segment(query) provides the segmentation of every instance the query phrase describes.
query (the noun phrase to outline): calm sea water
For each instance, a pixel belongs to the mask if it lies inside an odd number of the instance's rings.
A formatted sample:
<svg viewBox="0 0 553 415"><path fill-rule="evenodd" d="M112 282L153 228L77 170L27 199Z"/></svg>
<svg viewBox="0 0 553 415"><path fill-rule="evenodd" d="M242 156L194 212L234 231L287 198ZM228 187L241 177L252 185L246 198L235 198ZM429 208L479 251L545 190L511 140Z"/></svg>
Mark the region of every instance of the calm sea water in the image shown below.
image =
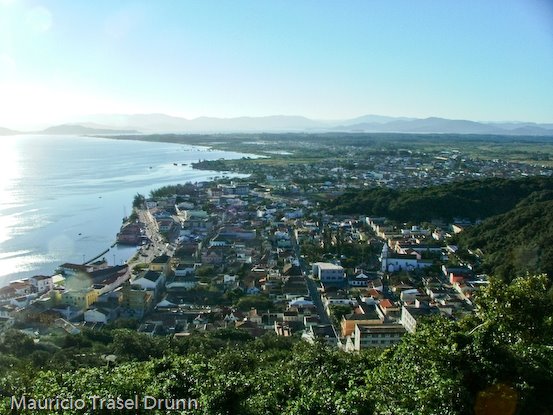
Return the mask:
<svg viewBox="0 0 553 415"><path fill-rule="evenodd" d="M81 263L94 257L112 245L125 215L131 214L133 196L138 192L148 195L151 190L170 184L205 181L221 174L217 172L193 170L189 164L200 159L239 158L245 154L209 150L205 148L175 144L126 141L74 136L30 136L0 137L0 287L12 280L39 274L51 274L63 262ZM135 252L135 248L116 247L104 256L111 263L119 264L127 259Z"/></svg>

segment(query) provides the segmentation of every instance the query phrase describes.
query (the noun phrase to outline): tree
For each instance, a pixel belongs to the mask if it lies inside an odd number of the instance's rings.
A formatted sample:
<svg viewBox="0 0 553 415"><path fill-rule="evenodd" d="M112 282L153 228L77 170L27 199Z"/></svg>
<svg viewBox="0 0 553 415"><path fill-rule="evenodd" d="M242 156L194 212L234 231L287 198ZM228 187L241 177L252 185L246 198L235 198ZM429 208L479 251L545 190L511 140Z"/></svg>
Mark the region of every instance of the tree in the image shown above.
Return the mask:
<svg viewBox="0 0 553 415"><path fill-rule="evenodd" d="M143 207L146 199L145 198L142 194L138 193L134 196L132 207L137 209Z"/></svg>

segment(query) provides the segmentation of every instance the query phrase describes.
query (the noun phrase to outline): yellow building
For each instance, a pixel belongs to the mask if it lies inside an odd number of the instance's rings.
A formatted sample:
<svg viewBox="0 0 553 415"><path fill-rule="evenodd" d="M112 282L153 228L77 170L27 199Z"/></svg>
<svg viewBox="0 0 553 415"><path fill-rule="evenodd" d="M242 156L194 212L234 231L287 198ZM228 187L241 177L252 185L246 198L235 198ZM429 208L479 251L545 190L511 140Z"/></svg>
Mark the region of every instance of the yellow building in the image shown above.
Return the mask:
<svg viewBox="0 0 553 415"><path fill-rule="evenodd" d="M84 310L89 308L93 303L97 301L98 297L98 293L95 289L91 288L90 289L78 290L66 290L61 296L61 303L65 305L72 306Z"/></svg>

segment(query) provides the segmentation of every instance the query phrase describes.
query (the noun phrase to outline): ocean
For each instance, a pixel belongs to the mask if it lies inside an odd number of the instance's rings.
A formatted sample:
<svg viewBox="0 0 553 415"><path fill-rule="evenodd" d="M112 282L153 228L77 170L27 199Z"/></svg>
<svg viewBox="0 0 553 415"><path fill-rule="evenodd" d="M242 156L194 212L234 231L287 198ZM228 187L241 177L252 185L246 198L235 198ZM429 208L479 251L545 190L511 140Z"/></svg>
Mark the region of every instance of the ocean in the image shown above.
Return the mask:
<svg viewBox="0 0 553 415"><path fill-rule="evenodd" d="M24 135L0 137L0 287L16 279L39 275L51 275L59 265L65 262L83 263L111 247L124 217L132 212L132 199L137 192L148 196L150 191L165 185L189 182L207 181L223 174L219 172L195 170L189 164L198 160L233 159L251 155L213 150L203 147L164 143L156 143L75 136ZM135 252L137 248L116 246L104 255L109 264L121 264Z"/></svg>

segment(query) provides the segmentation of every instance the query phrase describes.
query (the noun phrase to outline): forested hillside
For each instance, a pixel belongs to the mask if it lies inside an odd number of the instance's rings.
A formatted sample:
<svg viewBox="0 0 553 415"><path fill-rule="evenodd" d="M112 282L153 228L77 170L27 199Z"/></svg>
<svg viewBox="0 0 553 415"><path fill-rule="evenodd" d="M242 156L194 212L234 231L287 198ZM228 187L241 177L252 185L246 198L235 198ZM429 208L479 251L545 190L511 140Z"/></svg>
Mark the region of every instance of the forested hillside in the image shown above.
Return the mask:
<svg viewBox="0 0 553 415"><path fill-rule="evenodd" d="M411 221L429 221L433 219L451 220L455 218L464 218L472 220L482 219L507 212L532 193L547 190L553 190L553 178L547 177L533 177L521 179L492 179L464 181L431 187L405 189L399 190L384 188L375 188L364 190L350 190L328 203L327 208L331 213L360 214L371 216L385 216L391 219L404 222Z"/></svg>
<svg viewBox="0 0 553 415"><path fill-rule="evenodd" d="M459 236L459 242L461 246L475 250L479 248L483 255L484 270L508 280L529 273L545 273L553 279L553 191L544 191L533 194L521 202L513 209L504 214L493 216L476 226L468 229Z"/></svg>

